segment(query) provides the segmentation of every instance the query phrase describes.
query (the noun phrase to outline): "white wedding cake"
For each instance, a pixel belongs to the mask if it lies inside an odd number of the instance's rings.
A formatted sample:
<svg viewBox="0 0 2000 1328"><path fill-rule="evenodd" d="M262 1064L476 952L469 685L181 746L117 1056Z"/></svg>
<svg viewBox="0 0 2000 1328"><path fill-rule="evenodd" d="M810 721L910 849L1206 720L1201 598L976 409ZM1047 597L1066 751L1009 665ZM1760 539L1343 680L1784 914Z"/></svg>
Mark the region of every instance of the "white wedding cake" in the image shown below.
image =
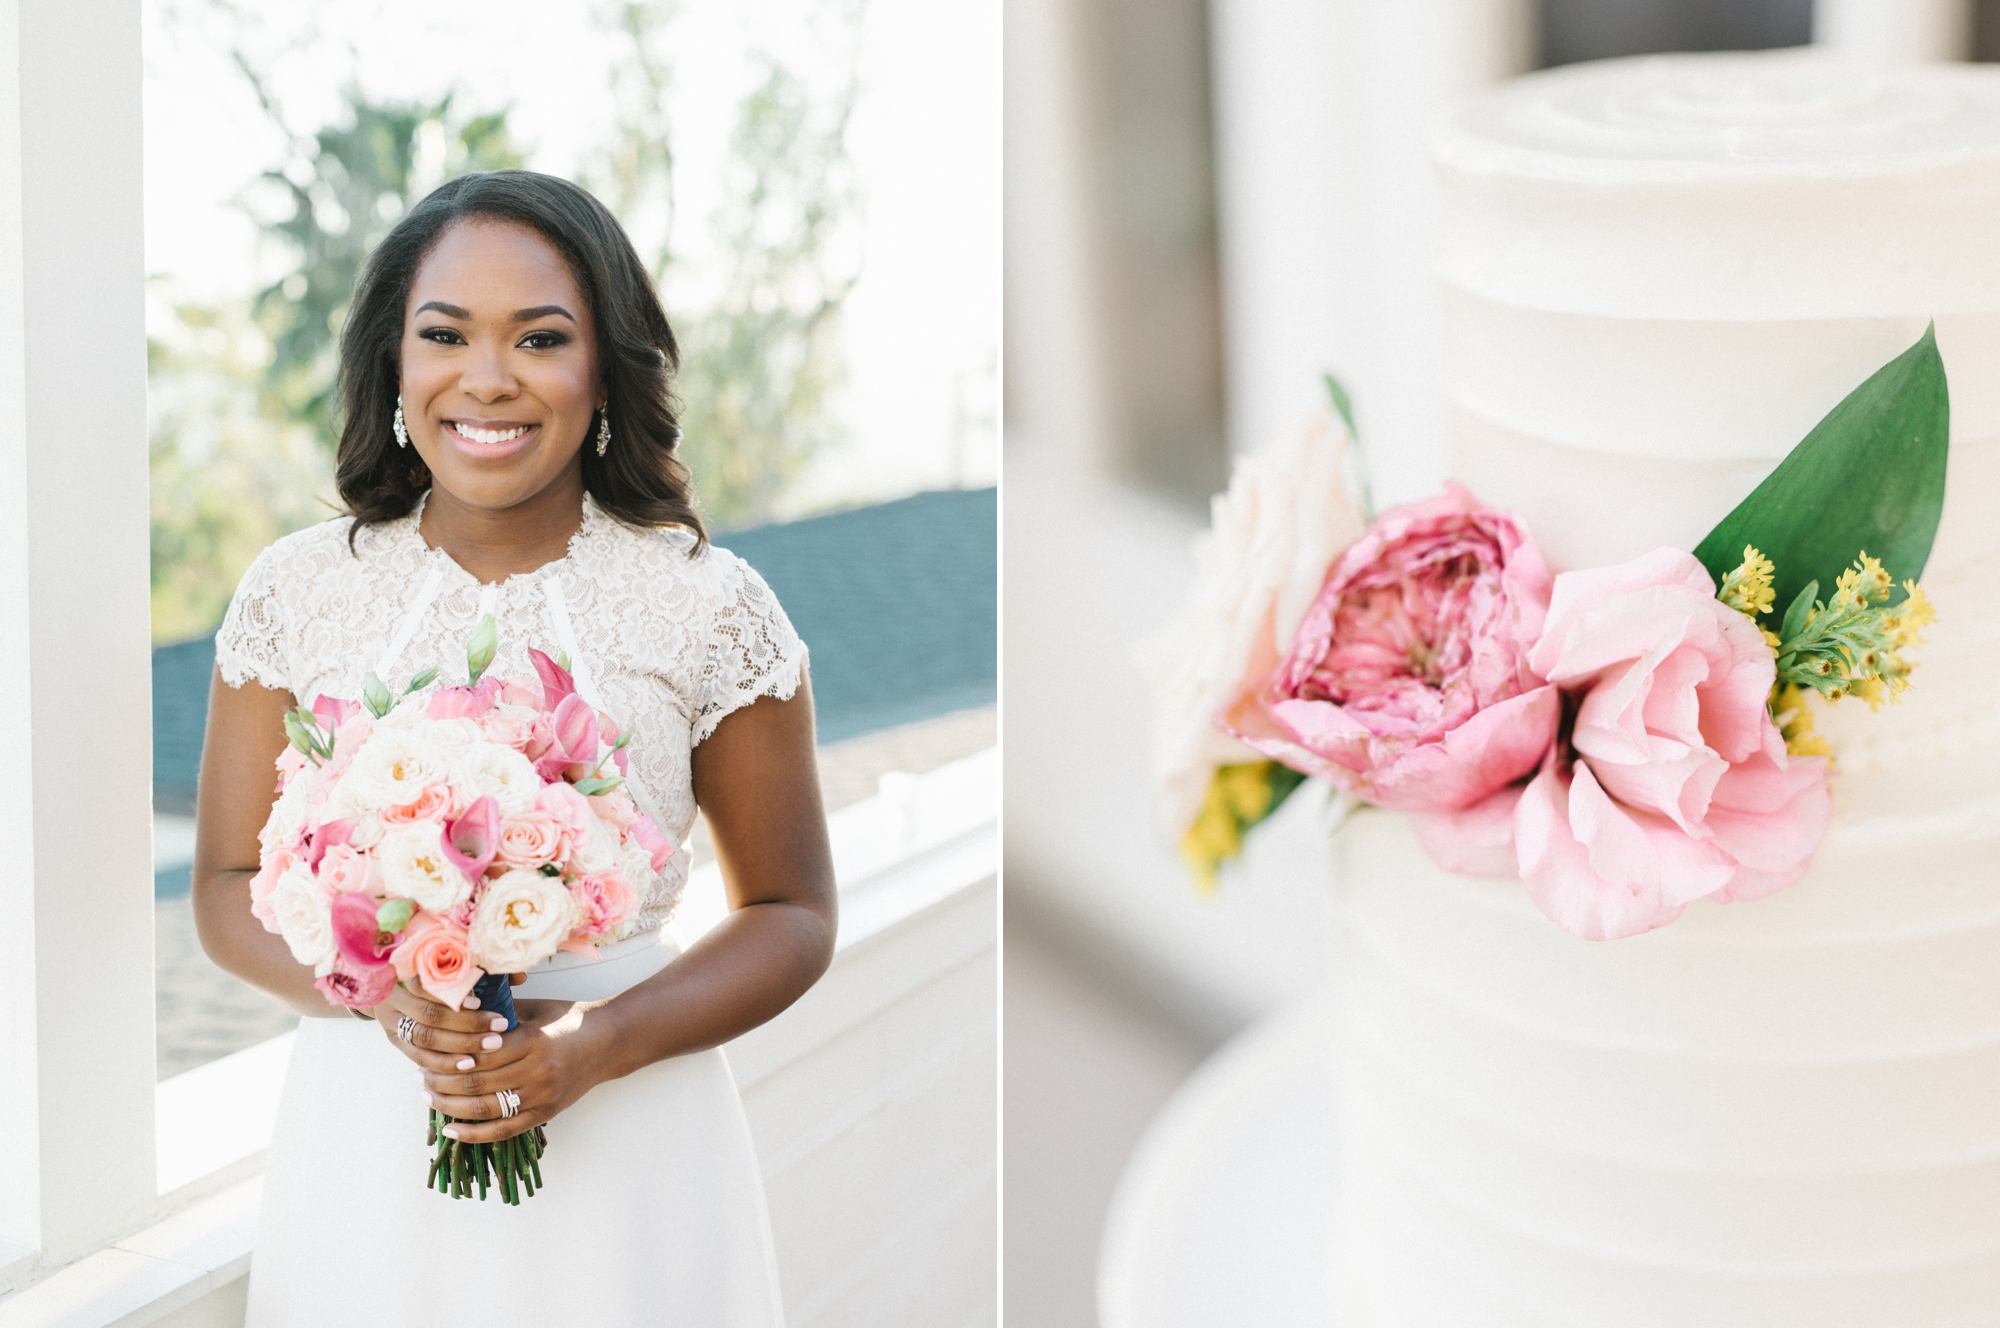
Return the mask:
<svg viewBox="0 0 2000 1328"><path fill-rule="evenodd" d="M1910 696L1877 714L1851 699L1819 721L1835 752L1834 822L1803 881L1762 901L1694 904L1672 925L1629 940L1582 942L1537 911L1519 882L1451 875L1431 864L1403 815L1363 810L1338 835L1338 885L1348 923L1341 1036L1342 1219L1334 1278L1353 1328L1779 1328L1891 1328L2000 1324L2000 264L2000 71L1969 66L1873 69L1790 53L1656 57L1574 67L1520 78L1464 106L1441 130L1442 252L1455 475L1486 503L1521 514L1557 570L1617 564L1665 543L1689 550L1850 390L1917 340L1932 318L1949 377L1952 433L1946 509L1924 582L1938 610Z"/></svg>

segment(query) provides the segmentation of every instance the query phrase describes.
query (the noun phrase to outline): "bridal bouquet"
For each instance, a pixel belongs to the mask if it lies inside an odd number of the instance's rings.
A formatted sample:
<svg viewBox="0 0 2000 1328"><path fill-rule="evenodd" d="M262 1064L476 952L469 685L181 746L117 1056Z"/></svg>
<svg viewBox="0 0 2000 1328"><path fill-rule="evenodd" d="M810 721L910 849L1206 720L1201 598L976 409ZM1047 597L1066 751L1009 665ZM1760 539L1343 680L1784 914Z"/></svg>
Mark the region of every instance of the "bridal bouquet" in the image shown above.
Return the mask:
<svg viewBox="0 0 2000 1328"><path fill-rule="evenodd" d="M630 734L582 700L565 665L531 649L537 680L487 677L497 644L493 618L486 616L468 644L466 685L437 685L435 668L413 679L398 697L371 671L360 702L322 696L285 716L290 744L278 758L279 795L261 835L260 870L251 882L252 912L318 975L316 985L331 1004L364 1010L379 1004L400 981L456 1009L470 992L516 1027L508 978L566 950L596 959L597 948L626 936L641 899L674 848L623 788ZM505 1201L515 1203L541 1185L538 1160L547 1139L540 1128L497 1144L461 1144L439 1133L452 1119L432 1110L429 1142L437 1147L427 1183L460 1198L496 1182Z"/></svg>
<svg viewBox="0 0 2000 1328"><path fill-rule="evenodd" d="M1520 519L1485 506L1459 486L1367 521L1350 500L1344 474L1352 429L1343 392L1310 430L1242 463L1216 510L1193 611L1175 636L1180 655L1162 681L1163 717L1156 767L1169 825L1198 874L1208 883L1255 825L1310 777L1358 803L1412 812L1423 845L1445 870L1519 878L1545 915L1589 940L1634 935L1673 921L1692 900L1760 898L1801 878L1829 825L1828 746L1813 733L1813 707L1854 695L1876 707L1903 694L1931 607L1920 584L1943 504L1949 399L1932 330L1913 347L1856 388L1692 551L1662 547L1617 567L1552 571Z"/></svg>

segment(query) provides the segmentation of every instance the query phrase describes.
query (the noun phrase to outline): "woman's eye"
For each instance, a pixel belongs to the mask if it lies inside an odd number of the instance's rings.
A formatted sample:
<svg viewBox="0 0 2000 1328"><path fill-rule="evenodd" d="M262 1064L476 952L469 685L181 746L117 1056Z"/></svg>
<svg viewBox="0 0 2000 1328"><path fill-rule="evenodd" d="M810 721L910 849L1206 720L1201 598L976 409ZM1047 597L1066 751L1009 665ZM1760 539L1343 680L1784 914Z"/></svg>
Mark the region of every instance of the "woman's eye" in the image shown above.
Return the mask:
<svg viewBox="0 0 2000 1328"><path fill-rule="evenodd" d="M527 334L520 343L523 348L538 350L543 349L554 349L569 342L568 336L558 331L546 330L540 330Z"/></svg>
<svg viewBox="0 0 2000 1328"><path fill-rule="evenodd" d="M456 330L448 327L438 326L420 330L417 335L421 338L439 344L463 344L463 339Z"/></svg>

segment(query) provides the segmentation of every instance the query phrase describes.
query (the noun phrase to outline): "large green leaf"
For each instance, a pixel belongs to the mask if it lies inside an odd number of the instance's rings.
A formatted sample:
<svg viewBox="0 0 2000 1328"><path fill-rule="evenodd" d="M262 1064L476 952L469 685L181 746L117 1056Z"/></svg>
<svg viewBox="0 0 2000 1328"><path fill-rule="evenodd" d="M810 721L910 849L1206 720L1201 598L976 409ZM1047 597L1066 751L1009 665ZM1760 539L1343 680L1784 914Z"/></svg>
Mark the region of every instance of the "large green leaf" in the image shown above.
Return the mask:
<svg viewBox="0 0 2000 1328"><path fill-rule="evenodd" d="M1829 593L1841 570L1864 551L1878 558L1898 581L1920 577L1932 548L1944 497L1949 419L1947 384L1932 325L1918 342L1851 392L1786 456L1779 466L1700 543L1694 553L1718 581L1741 562L1744 545L1754 545L1775 563L1775 604L1787 606L1814 579Z"/></svg>

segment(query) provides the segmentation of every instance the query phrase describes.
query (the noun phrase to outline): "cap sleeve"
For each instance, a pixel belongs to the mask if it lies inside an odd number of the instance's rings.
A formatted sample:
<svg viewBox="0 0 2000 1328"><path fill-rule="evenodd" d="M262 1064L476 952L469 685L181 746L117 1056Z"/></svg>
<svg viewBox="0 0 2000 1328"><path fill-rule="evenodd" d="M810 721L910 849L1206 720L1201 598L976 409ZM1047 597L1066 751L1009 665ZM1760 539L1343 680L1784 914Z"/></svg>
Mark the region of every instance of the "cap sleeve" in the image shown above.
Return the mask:
<svg viewBox="0 0 2000 1328"><path fill-rule="evenodd" d="M215 658L221 677L233 688L252 680L269 689L292 691L279 578L274 547L263 551L242 576L215 637Z"/></svg>
<svg viewBox="0 0 2000 1328"><path fill-rule="evenodd" d="M720 581L706 646L705 660L692 734L693 744L702 742L728 714L764 695L788 700L797 690L808 651L765 581L755 570L728 551L711 548L706 555L719 561Z"/></svg>

